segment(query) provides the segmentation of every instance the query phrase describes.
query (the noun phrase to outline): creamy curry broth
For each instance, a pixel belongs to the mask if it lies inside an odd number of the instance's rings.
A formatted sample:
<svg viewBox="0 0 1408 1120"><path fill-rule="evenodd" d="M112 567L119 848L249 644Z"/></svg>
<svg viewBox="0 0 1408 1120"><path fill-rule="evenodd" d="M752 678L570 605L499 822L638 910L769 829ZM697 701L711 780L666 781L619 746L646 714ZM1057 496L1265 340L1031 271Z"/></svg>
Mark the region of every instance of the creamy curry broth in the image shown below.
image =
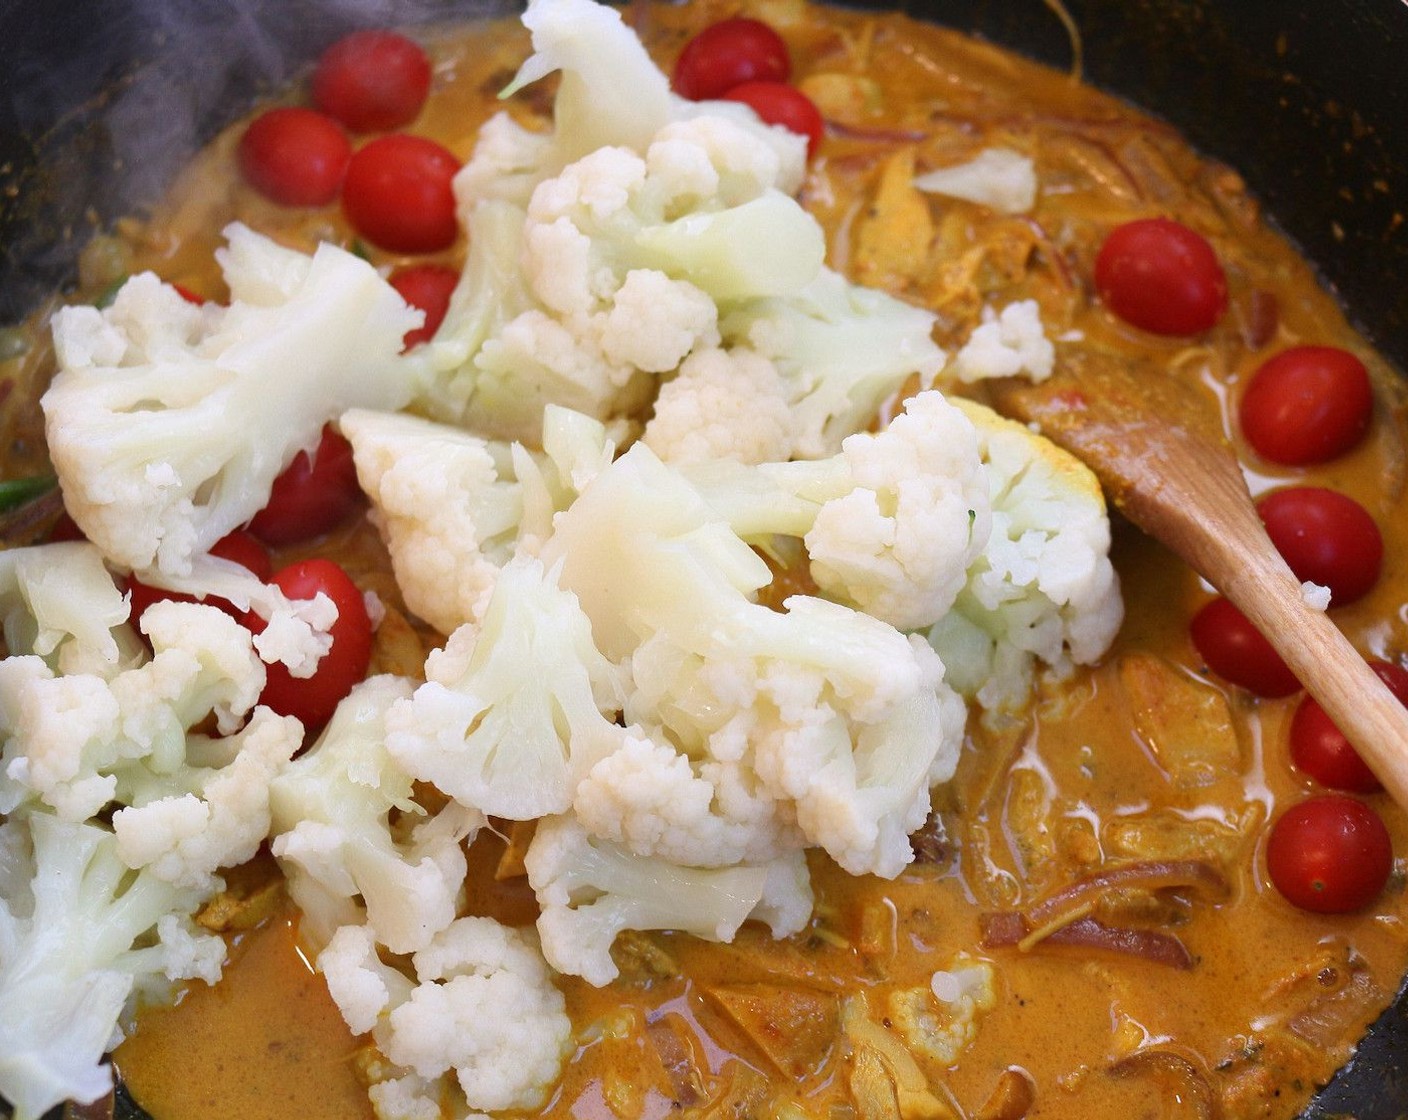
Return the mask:
<svg viewBox="0 0 1408 1120"><path fill-rule="evenodd" d="M881 1022L892 991L923 988L961 952L995 964L995 1002L953 1064L916 1055L930 1098L901 1100L902 1114L984 1117L1292 1116L1349 1053L1353 1041L1396 988L1408 962L1402 867L1367 912L1328 918L1296 911L1268 885L1261 855L1267 819L1313 790L1287 763L1286 728L1296 700L1255 701L1210 677L1187 640L1188 617L1209 595L1194 575L1157 546L1117 523L1115 553L1129 614L1118 643L1099 667L1043 686L1023 719L972 724L958 777L935 795L936 819L915 842L921 858L894 882L851 877L814 857L817 914L808 932L781 943L750 927L728 948L669 934L627 936L618 946L623 976L604 990L561 979L580 1044L544 1114L628 1118L671 1114L850 1117L893 1116L895 1096L870 1092L865 1064L842 1037L842 1008L861 994ZM1242 383L1270 353L1300 341L1347 345L1374 364L1380 398L1373 435L1349 456L1308 472L1254 467L1256 489L1295 479L1344 490L1374 514L1385 536L1385 573L1373 594L1333 616L1362 652L1395 659L1407 648L1402 419L1395 385L1286 243L1264 227L1234 172L1198 159L1171 130L1068 78L954 33L901 18L801 8L786 0L760 0L745 10L777 25L792 50L795 80L817 100L831 127L802 194L827 231L833 262L853 277L936 309L946 346L966 339L983 306L1034 296L1062 362L1136 361L1152 376L1177 376L1227 419ZM285 908L252 929L231 934L232 958L218 989L192 988L175 1009L146 1011L116 1060L133 1093L158 1119L370 1116L358 1076L359 1052L297 950L296 917ZM149 221L125 223L86 258L89 289L145 268L215 299L224 295L212 258L222 226L234 216L299 247L353 238L336 209L312 212L279 209L241 185L231 156L238 129L216 139ZM1072 947L982 949L979 914L1029 904L1105 865L1178 856L1213 862L1231 886L1225 901L1184 892L1113 899L1122 916L1174 932L1195 958L1189 970ZM1198 341L1162 340L1121 325L1092 299L1088 277L1100 236L1118 222L1154 214L1175 215L1210 237L1228 274L1232 305L1220 325ZM411 130L435 137L463 158L528 44L517 26L497 25L432 38L437 78L430 105ZM961 201L921 198L905 188L912 170L954 164L998 144L1033 157L1043 189L1033 214L1007 218ZM487 834L472 849L470 909L525 924L534 904L522 877L495 878L504 845ZM739 6L706 3L632 10L644 37L666 67L690 33ZM364 525L322 543L366 585L392 594L379 543ZM419 646L403 626L378 651L383 667L413 662ZM1408 821L1380 794L1373 796L1400 853L1408 850ZM510 104L527 121L546 112L545 93L532 89ZM1202 785L1186 780L1189 749L1214 759Z"/></svg>

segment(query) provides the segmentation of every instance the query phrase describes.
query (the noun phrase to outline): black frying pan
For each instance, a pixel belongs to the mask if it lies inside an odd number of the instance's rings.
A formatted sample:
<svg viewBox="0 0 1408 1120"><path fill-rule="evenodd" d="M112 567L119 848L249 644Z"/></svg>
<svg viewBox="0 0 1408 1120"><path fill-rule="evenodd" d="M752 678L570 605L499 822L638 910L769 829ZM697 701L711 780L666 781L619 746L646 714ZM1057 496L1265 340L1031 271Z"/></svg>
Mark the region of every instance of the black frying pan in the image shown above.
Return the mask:
<svg viewBox="0 0 1408 1120"><path fill-rule="evenodd" d="M1408 362L1408 0L1065 0L1084 37L1086 79L1166 117L1203 150L1239 168L1272 215L1340 294L1357 326L1403 369ZM418 22L476 9L466 0L102 0L0 0L0 326L18 319L44 294L72 280L74 256L91 230L153 198L198 142L244 110L260 93L285 83L327 42L353 27ZM1351 1115L1361 1120L1401 1120L1408 1112L1408 992L1407 988L1369 1033L1358 1054L1310 1106L1308 1120ZM899 5L912 14L969 29L1060 68L1070 64L1070 46L1060 22L1039 0L917 0Z"/></svg>

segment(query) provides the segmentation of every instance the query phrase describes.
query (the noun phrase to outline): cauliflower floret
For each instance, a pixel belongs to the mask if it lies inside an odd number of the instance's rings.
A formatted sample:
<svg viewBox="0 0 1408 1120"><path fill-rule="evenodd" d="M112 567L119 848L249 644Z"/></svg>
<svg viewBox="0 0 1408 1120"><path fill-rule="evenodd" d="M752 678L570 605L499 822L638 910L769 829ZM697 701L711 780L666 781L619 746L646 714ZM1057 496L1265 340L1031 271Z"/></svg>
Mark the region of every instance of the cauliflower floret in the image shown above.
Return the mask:
<svg viewBox="0 0 1408 1120"><path fill-rule="evenodd" d="M598 646L608 658L627 659L634 686L625 708L626 722L656 729L679 751L702 764L698 777L739 798L739 810L719 814L751 819L750 833L731 843L778 843L795 822L808 842L822 845L849 870L894 875L913 857L905 836L927 815L929 783L951 775L963 729L963 706L942 683L943 667L921 640L910 640L887 624L841 605L797 595L778 613L755 602L756 592L772 578L765 564L684 478L639 443L604 471L558 519L542 559L561 566L561 585L576 592ZM649 822L634 822L627 841L638 845L653 834ZM709 763L747 768L746 775L704 769ZM715 862L721 853L703 848L691 863ZM776 802L769 815L749 801ZM674 836L668 825L657 836Z"/></svg>
<svg viewBox="0 0 1408 1120"><path fill-rule="evenodd" d="M470 917L458 920L412 958L418 983L407 1000L389 1012L384 1030L377 1032L377 1041L389 1059L427 1079L453 1070L470 1107L486 1109L529 1108L540 1106L548 1088L556 1081L571 1044L571 1027L562 995L554 986L543 957L525 935L488 918Z"/></svg>
<svg viewBox="0 0 1408 1120"><path fill-rule="evenodd" d="M412 799L412 781L386 749L387 711L411 694L411 682L379 675L361 683L344 699L315 745L273 782L270 797L275 838L272 850L288 872L291 893L306 916L304 933L318 943L332 936L334 929L362 921L358 898L379 941L398 953L416 951L454 920L467 867L460 843L482 826L483 816L453 804L411 828L408 822L425 813ZM395 835L391 821L393 811L404 817Z"/></svg>
<svg viewBox="0 0 1408 1120"><path fill-rule="evenodd" d="M323 976L331 995L348 1027L358 1035L370 1032L388 1008L404 1002L415 986L411 978L382 961L377 952L377 933L368 925L344 925L333 932L316 958L316 967Z"/></svg>
<svg viewBox="0 0 1408 1120"><path fill-rule="evenodd" d="M616 844L590 837L577 820L565 815L540 822L524 862L541 909L538 928L547 961L560 972L580 976L598 987L611 981L619 972L610 955L611 944L622 930L679 929L709 940L730 942L744 920L753 915L774 920L773 932L778 938L798 931L811 913L811 898L802 854L799 850L779 858L789 869L777 875L767 863L704 870L632 855ZM804 893L804 898L787 898L788 893Z"/></svg>
<svg viewBox="0 0 1408 1120"><path fill-rule="evenodd" d="M525 820L567 809L577 782L589 767L620 744L623 733L611 720L623 705L623 684L616 668L593 644L590 624L572 593L559 588L555 576L534 559L510 562L500 573L481 625L458 628L443 648L426 659L426 682L411 699L397 703L387 717L387 749L398 763L417 779L428 781L463 804L496 816Z"/></svg>
<svg viewBox="0 0 1408 1120"><path fill-rule="evenodd" d="M1044 334L1039 307L1035 300L1023 300L1008 305L998 314L989 307L983 309L983 321L972 333L968 341L956 355L950 371L960 382L971 383L984 378L1012 376L1025 373L1034 381L1045 380L1054 368L1054 347Z"/></svg>
<svg viewBox="0 0 1408 1120"><path fill-rule="evenodd" d="M971 201L1005 214L1029 213L1035 202L1038 185L1034 164L1029 157L1007 148L984 149L970 162L931 171L914 179L914 186L921 190Z"/></svg>
<svg viewBox="0 0 1408 1120"><path fill-rule="evenodd" d="M967 570L987 540L991 526L986 478L982 471L972 425L937 392L929 391L908 400L904 412L879 434L859 433L844 440L841 452L853 489L823 504L805 538L812 577L822 591L854 604L875 617L907 631L931 624L946 613L963 585Z"/></svg>
<svg viewBox="0 0 1408 1120"><path fill-rule="evenodd" d="M889 994L889 1020L913 1052L927 1056L945 1066L953 1066L976 1037L980 1013L992 1010L996 1004L995 974L991 964L960 952L945 969L935 972L930 987L898 989Z"/></svg>
<svg viewBox="0 0 1408 1120"><path fill-rule="evenodd" d="M372 934L367 927L340 928L317 960L335 1000L354 1031L371 1031L379 1051L404 1071L372 1088L379 1116L441 1116L431 1102L439 1096L442 1078L453 1072L466 1103L473 1109L537 1108L560 1073L572 1039L563 996L555 987L541 954L527 935L484 917L459 918L411 958L416 980L380 961Z"/></svg>
<svg viewBox="0 0 1408 1120"><path fill-rule="evenodd" d="M853 285L829 269L822 269L804 289L786 298L754 300L737 307L721 318L720 330L727 345L747 345L772 361L787 382L797 435L794 454L810 459L834 454L845 437L864 428L889 396L914 374L928 385L943 367L945 356L930 337L935 321L932 313L902 302L882 292Z"/></svg>
<svg viewBox="0 0 1408 1120"><path fill-rule="evenodd" d="M1029 694L1036 662L1041 661L1058 673L1098 660L1113 639L1124 616L1117 576L1109 560L1110 527L1099 483L1081 462L1022 426L970 401L954 401L974 423L991 485L994 528L951 612L928 631L928 639L948 666L950 683L991 711L1018 704Z"/></svg>
<svg viewBox="0 0 1408 1120"><path fill-rule="evenodd" d="M542 420L546 457L530 455L523 447L491 443L461 430L410 416L353 409L344 414L339 425L352 445L359 481L373 503L374 518L390 553L396 580L409 609L447 635L463 623L481 621L500 569L515 555L534 556L551 531L551 519L609 461L614 449L599 421L551 405Z"/></svg>
<svg viewBox="0 0 1408 1120"><path fill-rule="evenodd" d="M270 784L302 746L304 730L297 719L277 715L261 705L239 733L215 741L193 736L188 746L188 763L199 762L202 751L223 753L217 766L186 765L170 778L155 782L156 790L176 789L152 798L149 790L113 815L112 822L120 857L133 869L147 868L157 877L178 886L213 892L222 884L214 873L220 868L235 866L251 859L270 829Z"/></svg>
<svg viewBox="0 0 1408 1120"><path fill-rule="evenodd" d="M43 400L48 444L70 514L108 559L123 567L188 575L193 558L265 506L274 479L299 450L312 451L325 424L350 406L397 408L410 401L420 377L420 358L400 355L402 336L422 319L366 262L326 242L311 258L292 252L237 224L226 229L231 248L220 255L232 293L231 306L196 308L150 273L128 280L107 310L78 306L61 309L52 321L59 371Z"/></svg>
<svg viewBox="0 0 1408 1120"><path fill-rule="evenodd" d="M821 227L794 200L769 186L735 202L692 193L704 167L735 185L741 177L726 164L723 178L711 163L710 150L696 145L688 163L689 131L681 130L643 156L620 146L596 149L537 185L521 218L521 236L497 227L513 221L504 203L482 203L468 215L472 238L481 221L494 223L487 247L476 257L474 248L437 339L437 362L442 368L436 399L438 416L463 395L462 419L476 429L536 443L537 409L547 400L602 418L629 413L650 398L655 376L673 372L692 351L718 345L717 301L788 295L803 288L820 270L824 249ZM519 265L522 271L506 302L499 281ZM765 240L771 251L758 255L756 245Z"/></svg>
<svg viewBox="0 0 1408 1120"><path fill-rule="evenodd" d="M3 617L5 645L10 655L34 654L44 658L51 669L59 673L90 673L106 677L134 663L139 653L134 633L126 625L130 608L94 546L86 542L67 542L0 551L0 613Z"/></svg>
<svg viewBox="0 0 1408 1120"><path fill-rule="evenodd" d="M551 134L531 133L500 113L482 127L473 155L456 177L455 189L462 212L489 198L525 204L534 186L584 155L607 146L622 147L644 154L652 141L687 136L692 150L702 143L724 182L692 191L700 196L718 193L733 199L736 186L772 185L790 194L800 185L805 169L805 141L789 130L763 125L749 107L733 102L689 102L670 94L669 83L615 9L583 0L531 0L522 20L532 34L534 53L522 66L506 94L560 70L562 75L554 105L555 128ZM680 182L707 183L710 173L698 165L692 151L684 156L701 177L682 177ZM661 155L683 171L670 152Z"/></svg>
<svg viewBox="0 0 1408 1120"><path fill-rule="evenodd" d="M143 783L154 775L172 774L186 763L186 731L213 713L221 732L232 733L256 701L265 681L264 667L252 649L250 632L217 608L179 602L159 602L148 608L140 622L155 651L150 661L106 679L89 673L56 677L38 657L24 656L0 660L0 734L5 735L0 757L0 811L8 812L30 797L49 805L66 821L80 821L95 814L119 793L119 781Z"/></svg>
<svg viewBox="0 0 1408 1120"><path fill-rule="evenodd" d="M372 501L377 525L390 553L397 584L409 609L446 635L465 621L477 621L483 614L500 567L511 557L525 519L525 487L542 481L527 455L513 457L532 469L526 480L515 477L512 468L501 478L499 466L504 456L496 456L488 442L461 430L405 415L352 410L344 414L339 427L352 445L359 482Z"/></svg>
<svg viewBox="0 0 1408 1120"><path fill-rule="evenodd" d="M794 443L792 418L785 384L771 362L743 347L730 351L712 349L695 352L684 362L677 377L663 385L655 401L653 416L644 429L644 442L667 463L690 463L724 458L748 464L787 459Z"/></svg>
<svg viewBox="0 0 1408 1120"><path fill-rule="evenodd" d="M579 821L593 836L619 843L635 855L657 857L673 863L717 867L770 860L805 845L790 808L762 788L751 767L737 761L696 763L669 743L663 733L652 739L631 728L622 746L593 766L575 790L572 806Z"/></svg>
<svg viewBox="0 0 1408 1120"><path fill-rule="evenodd" d="M982 462L973 425L960 410L931 389L908 399L904 411L879 433L859 433L845 438L840 453L825 460L763 464L751 470L715 462L686 465L682 472L736 532L761 548L778 535L800 538L805 543L812 578L822 592L903 630L912 630L933 624L948 612L989 535L991 521L987 473Z"/></svg>
<svg viewBox="0 0 1408 1120"><path fill-rule="evenodd" d="M645 156L651 172L666 193L666 209L682 208L711 197L718 197L725 206L740 204L772 187L790 196L800 188L806 172L806 144L788 129L759 128L753 111L740 103L728 101L676 102L676 120L660 129L653 137Z"/></svg>
<svg viewBox="0 0 1408 1120"><path fill-rule="evenodd" d="M648 640L631 659L634 672L652 683L631 697L627 718L639 718L644 710L669 720L671 733L685 745L702 741L708 758L744 760L761 794L777 803L771 820L752 824L756 835L764 822L788 835L792 821L807 843L824 848L846 871L893 877L913 858L907 837L928 815L930 786L953 775L966 714L961 700L942 681L943 667L919 638L908 639L878 621L842 606L794 596L774 624L757 615L750 630L721 628L720 645L734 647L731 655L716 648L703 657L687 658L665 638ZM863 662L870 656L894 674L884 682Z"/></svg>
<svg viewBox="0 0 1408 1120"><path fill-rule="evenodd" d="M63 822L40 810L10 817L0 831L25 831L29 849L28 876L9 875L9 884L24 883L24 888L0 894L0 1094L14 1108L16 1120L35 1120L65 1100L94 1102L112 1087L111 1069L99 1064L105 1052L123 1037L118 1024L136 993L153 997L178 980L199 978L210 984L219 979L225 951L222 938L197 931L186 916L205 899L201 891L177 887L146 872L132 874L117 854L113 834L95 825Z"/></svg>

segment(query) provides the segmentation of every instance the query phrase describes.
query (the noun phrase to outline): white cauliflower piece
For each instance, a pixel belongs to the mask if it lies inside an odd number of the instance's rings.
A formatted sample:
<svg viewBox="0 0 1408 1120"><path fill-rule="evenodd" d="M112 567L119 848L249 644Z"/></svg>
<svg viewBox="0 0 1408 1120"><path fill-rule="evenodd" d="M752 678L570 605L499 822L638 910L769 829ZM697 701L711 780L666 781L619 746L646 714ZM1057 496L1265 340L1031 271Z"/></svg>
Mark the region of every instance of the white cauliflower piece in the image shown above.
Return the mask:
<svg viewBox="0 0 1408 1120"><path fill-rule="evenodd" d="M763 464L751 469L711 461L681 468L716 513L727 520L735 532L758 547L768 547L776 535L798 538L805 544L812 578L825 594L905 631L932 625L948 612L989 536L991 521L988 481L972 422L938 392L930 389L907 400L904 411L882 431L847 436L839 454L823 460Z"/></svg>
<svg viewBox="0 0 1408 1120"><path fill-rule="evenodd" d="M737 761L696 762L670 744L662 732L654 739L629 728L622 746L593 766L575 790L572 806L578 820L592 836L622 844L630 853L698 867L719 867L768 861L805 844L789 806L768 793L750 767Z"/></svg>
<svg viewBox="0 0 1408 1120"><path fill-rule="evenodd" d="M671 98L668 81L648 55L634 32L623 23L619 10L587 0L531 0L521 20L531 33L534 50L504 93L509 94L558 70L562 73L554 105L553 157L560 167L606 146L622 146L642 150L671 117Z"/></svg>
<svg viewBox="0 0 1408 1120"><path fill-rule="evenodd" d="M983 150L970 162L939 169L915 177L912 184L920 190L971 201L1003 214L1028 213L1035 204L1038 184L1034 163L1029 157L1010 149L998 147Z"/></svg>
<svg viewBox="0 0 1408 1120"><path fill-rule="evenodd" d="M971 383L985 378L1013 376L1025 373L1034 381L1045 380L1054 369L1054 347L1044 334L1038 303L1029 299L1008 304L999 314L989 307L983 308L983 320L956 355L950 371L962 383Z"/></svg>
<svg viewBox="0 0 1408 1120"><path fill-rule="evenodd" d="M273 480L300 450L312 451L325 424L350 406L397 408L410 401L420 378L420 358L400 356L402 336L421 319L368 263L325 242L311 258L292 252L237 224L226 230L231 248L220 255L233 296L230 307L194 307L150 273L129 279L106 310L83 306L62 308L52 320L59 370L43 399L48 444L70 514L108 560L124 567L185 575L198 555L265 506Z"/></svg>
<svg viewBox="0 0 1408 1120"><path fill-rule="evenodd" d="M504 447L455 428L410 416L353 409L344 414L339 425L351 444L360 484L373 502L373 518L387 546L398 585L409 609L446 635L464 623L481 621L500 569L515 555L533 556L550 533L552 518L611 457L613 449L600 422L551 405L542 421L546 456L533 456L520 446Z"/></svg>
<svg viewBox="0 0 1408 1120"><path fill-rule="evenodd" d="M232 733L256 701L265 681L264 667L253 651L249 631L217 608L179 602L159 602L148 608L140 622L154 649L152 660L107 679L87 673L56 677L36 656L9 657L0 663L0 807L6 813L29 798L44 802L67 821L80 821L94 815L119 794L119 781L143 783L181 770L187 759L186 731L213 713L221 732Z"/></svg>
<svg viewBox="0 0 1408 1120"><path fill-rule="evenodd" d="M804 538L813 578L821 590L905 631L930 625L946 613L965 582L967 569L988 539L991 524L986 477L982 469L972 425L938 393L931 390L909 399L903 412L878 434L860 433L844 439L841 453L852 487L845 493L823 503Z"/></svg>
<svg viewBox="0 0 1408 1120"><path fill-rule="evenodd" d="M411 683L391 676L376 676L361 683L344 699L313 748L290 765L273 783L270 794L274 837L273 850L288 874L292 897L307 914L305 933L318 943L332 936L334 929L366 920L381 943L400 953L416 951L454 920L467 867L460 844L484 823L481 815L453 805L411 827L409 821L426 814L412 799L412 780L387 750L387 711L412 693ZM403 814L402 825L393 834L392 811Z"/></svg>
<svg viewBox="0 0 1408 1120"><path fill-rule="evenodd" d="M770 188L792 195L801 187L806 171L806 143L797 134L783 128L759 128L751 108L730 100L701 102L675 102L676 119L656 132L645 154L651 172L665 192L669 207L676 210L717 196L726 206L740 204Z"/></svg>
<svg viewBox="0 0 1408 1120"><path fill-rule="evenodd" d="M693 151L691 170L713 166L705 147L689 148L688 132L680 132L644 157L619 146L594 150L535 187L515 238L507 203L483 203L468 214L471 238L481 223L492 222L488 244L476 258L474 248L437 339L437 363L443 368L435 395L437 416L463 397L461 419L477 430L536 443L538 410L548 401L602 418L630 413L651 396L655 376L673 372L692 351L718 345L717 301L787 295L803 288L820 270L824 249L820 227L795 201L770 186L727 206L719 196L693 194L698 177L682 171L685 150ZM506 273L522 266L506 295L499 288ZM759 255L755 246L765 240L771 251Z"/></svg>
<svg viewBox="0 0 1408 1120"><path fill-rule="evenodd" d="M486 441L461 430L406 415L351 410L343 416L339 427L352 445L359 482L372 501L376 523L388 547L397 584L409 609L446 635L465 621L477 621L483 614L500 567L512 556L525 515L524 484L510 472L501 477L497 458Z"/></svg>
<svg viewBox="0 0 1408 1120"><path fill-rule="evenodd" d="M976 1039L980 1016L996 1007L996 978L992 964L960 951L944 969L935 972L928 987L896 989L888 995L889 1020L912 1052L926 1056L946 1067L956 1065L963 1051Z"/></svg>
<svg viewBox="0 0 1408 1120"><path fill-rule="evenodd" d="M536 184L579 158L603 147L624 147L643 154L652 141L682 135L709 143L709 155L724 177L721 194L731 198L734 181L775 186L789 194L799 187L805 168L805 142L789 130L762 125L748 107L732 102L688 102L671 94L668 80L615 9L583 0L531 0L522 19L532 35L534 51L505 92L510 93L559 69L562 73L554 106L555 128L551 134L530 133L501 113L483 126L471 158L456 176L455 189L462 212L489 198L524 205ZM708 185L697 193L712 194L716 189Z"/></svg>
<svg viewBox="0 0 1408 1120"><path fill-rule="evenodd" d="M380 1052L400 1069L373 1087L372 1096L379 1116L440 1117L438 1101L446 1076L454 1074L466 1103L473 1109L537 1108L559 1076L571 1043L571 1028L564 1002L539 951L527 935L485 917L467 917L457 920L411 957L414 979L378 958L373 930L363 925L340 928L318 958L318 966L349 1026L358 1033L370 1031Z"/></svg>
<svg viewBox="0 0 1408 1120"><path fill-rule="evenodd" d="M122 1038L120 1022L136 994L154 995L180 979L218 980L226 949L220 937L197 931L187 916L205 900L202 892L177 887L146 872L132 874L119 857L112 834L92 824L64 822L38 811L10 817L0 831L24 830L29 847L28 876L10 875L7 891L0 895L0 1095L11 1104L17 1120L35 1120L66 1099L90 1103L111 1089L111 1070L100 1063L105 1052Z"/></svg>
<svg viewBox="0 0 1408 1120"><path fill-rule="evenodd" d="M962 705L942 683L943 667L923 642L847 607L797 595L778 613L754 601L771 577L766 565L686 479L638 443L593 482L559 519L542 559L561 566L561 585L576 592L598 646L608 658L627 659L635 689L627 697L625 720L653 730L701 766L696 776L714 785L719 801L709 812L751 825L733 844L782 844L795 827L849 870L895 875L912 857L906 836L927 814L929 784L951 775L964 725ZM658 829L646 818L620 834L639 851L678 835L668 818ZM702 793L679 769L673 780L702 803ZM720 853L703 847L692 863L715 862ZM650 760L653 769L673 768L664 756ZM737 799L733 810L721 807L724 792ZM588 809L593 826L602 827L602 814ZM697 832L705 823L696 818L687 825Z"/></svg>
<svg viewBox="0 0 1408 1120"><path fill-rule="evenodd" d="M130 608L94 546L87 542L65 542L0 551L0 614L3 618L5 646L10 655L33 654L45 658L49 667L59 673L91 673L106 677L131 664L139 654L134 633L125 626Z"/></svg>
<svg viewBox="0 0 1408 1120"><path fill-rule="evenodd" d="M1109 560L1110 528L1103 495L1095 478L1081 462L1024 427L969 401L955 401L977 428L981 453L990 479L993 518L991 534L951 612L928 631L928 639L948 666L950 683L991 711L1018 704L1029 694L1037 661L1062 674L1074 664L1090 664L1104 654L1124 618L1117 577Z"/></svg>
<svg viewBox="0 0 1408 1120"><path fill-rule="evenodd" d="M387 750L410 775L433 784L463 804L496 816L524 820L567 809L577 782L591 765L620 744L623 732L612 720L623 704L623 683L615 666L594 646L590 624L572 593L561 589L539 561L527 559L512 562L501 571L481 625L460 627L426 662L426 681L409 700L396 704L387 718Z"/></svg>
<svg viewBox="0 0 1408 1120"><path fill-rule="evenodd" d="M677 376L663 385L655 401L652 419L646 424L643 440L662 460L672 463L688 463L727 458L747 465L789 458L794 441L793 424L786 386L770 361L742 347L729 351L718 349L697 351L684 361Z"/></svg>
<svg viewBox="0 0 1408 1120"><path fill-rule="evenodd" d="M389 1059L426 1079L438 1077L453 1070L467 1103L474 1109L537 1108L559 1076L571 1042L571 1028L562 994L556 989L541 953L524 934L483 916L458 919L412 958L418 983L406 1001L392 1008L374 1038Z"/></svg>
<svg viewBox="0 0 1408 1120"><path fill-rule="evenodd" d="M786 298L763 299L745 303L721 317L720 330L727 345L747 345L773 362L788 384L796 434L795 455L812 459L834 454L845 437L866 427L884 402L913 375L927 386L942 368L946 357L930 337L936 318L929 312L902 302L882 292L853 285L833 271L824 268L806 288Z"/></svg>
<svg viewBox="0 0 1408 1120"><path fill-rule="evenodd" d="M237 866L251 858L270 831L270 784L304 743L300 721L258 707L243 730L215 742L196 736L188 750L193 755L202 747L226 754L220 766L187 765L171 778L158 783L158 788L176 787L180 791L135 798L134 803L115 812L112 821L119 855L129 867L148 870L155 876L176 886L214 892L222 884L215 874L219 868Z"/></svg>
<svg viewBox="0 0 1408 1120"><path fill-rule="evenodd" d="M679 929L709 940L730 942L740 926L763 902L770 889L783 893L803 880L794 872L802 854L798 851L780 858L794 870L774 876L767 864L705 869L680 866L658 859L634 856L616 844L590 837L577 820L567 815L540 822L525 860L530 880L542 910L537 924L545 957L560 972L581 976L598 987L610 982L619 972L609 953L612 943L622 930ZM810 915L810 897L802 907L770 896L763 909L778 922L772 932L779 937L796 932ZM794 918L805 909L801 924L782 924L782 918Z"/></svg>

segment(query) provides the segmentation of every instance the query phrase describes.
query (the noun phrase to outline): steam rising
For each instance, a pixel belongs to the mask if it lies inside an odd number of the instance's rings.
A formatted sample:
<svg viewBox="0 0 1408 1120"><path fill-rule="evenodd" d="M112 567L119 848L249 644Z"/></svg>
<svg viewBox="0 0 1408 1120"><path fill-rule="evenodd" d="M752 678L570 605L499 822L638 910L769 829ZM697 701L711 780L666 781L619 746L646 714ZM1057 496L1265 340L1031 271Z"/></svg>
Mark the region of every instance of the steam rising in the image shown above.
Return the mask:
<svg viewBox="0 0 1408 1120"><path fill-rule="evenodd" d="M0 324L20 318L42 295L70 279L77 250L95 227L152 202L201 144L255 102L294 81L323 47L342 34L359 27L408 26L503 12L509 5L499 0L131 0L69 0L61 6L42 0L8 0L0 9L0 42L5 44L5 67L0 70Z"/></svg>

